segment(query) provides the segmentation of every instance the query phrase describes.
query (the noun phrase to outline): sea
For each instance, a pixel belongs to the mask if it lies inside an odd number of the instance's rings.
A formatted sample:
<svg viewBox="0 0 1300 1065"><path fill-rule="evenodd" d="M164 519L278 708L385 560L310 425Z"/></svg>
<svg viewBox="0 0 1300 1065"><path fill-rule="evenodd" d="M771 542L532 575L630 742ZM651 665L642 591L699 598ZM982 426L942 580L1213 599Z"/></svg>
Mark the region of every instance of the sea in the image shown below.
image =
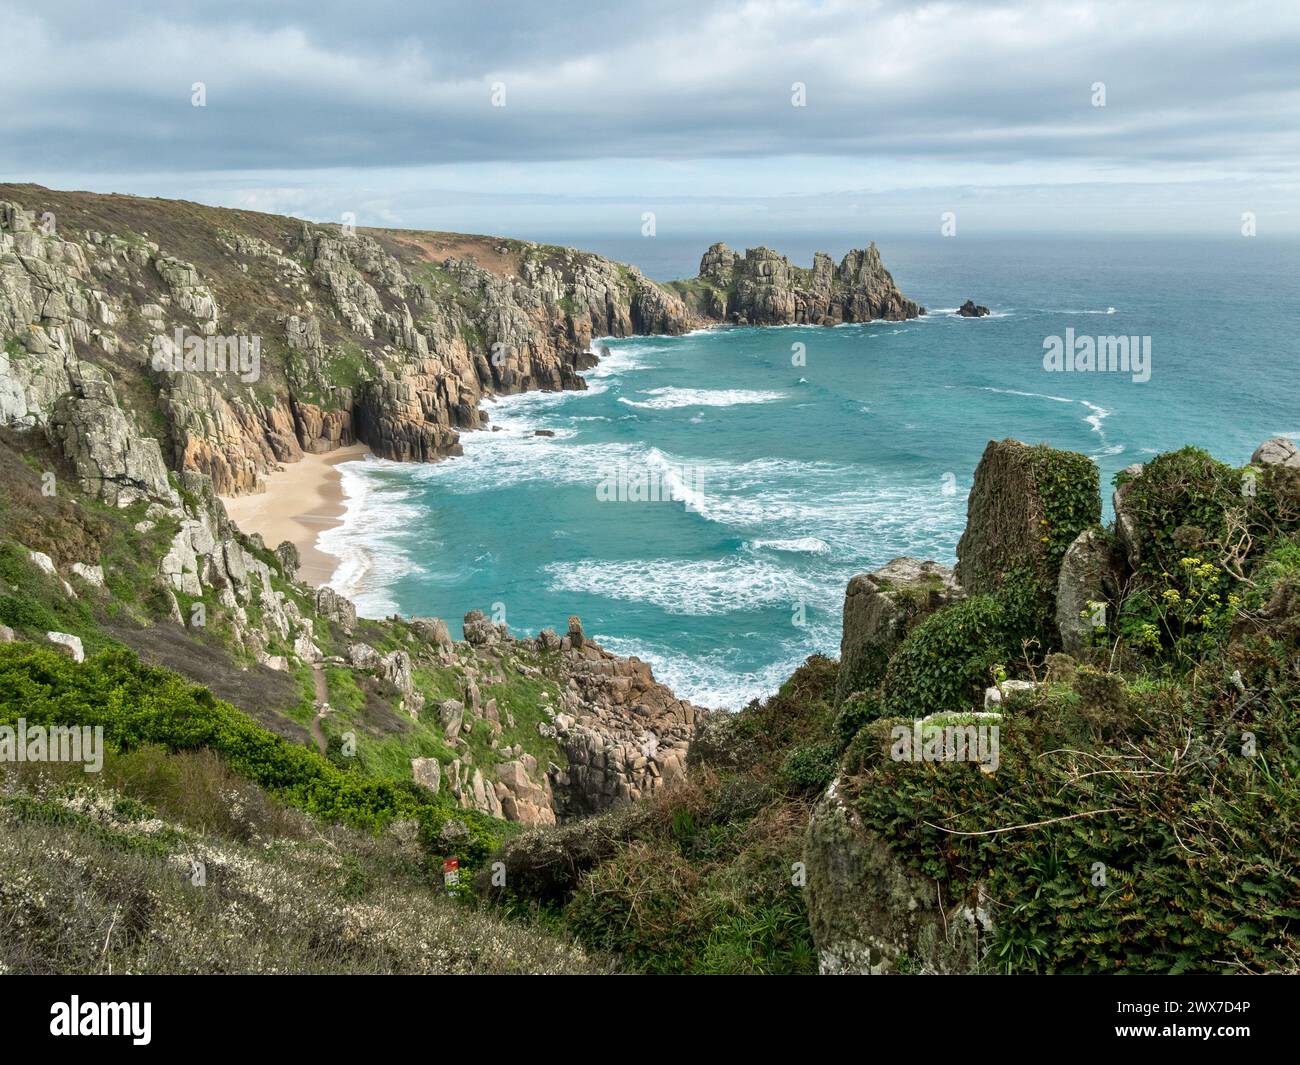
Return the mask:
<svg viewBox="0 0 1300 1065"><path fill-rule="evenodd" d="M696 704L733 710L772 692L812 653L838 655L844 589L850 578L902 555L953 563L975 467L989 440L1009 437L1082 452L1098 463L1106 502L1118 470L1190 443L1238 465L1267 437L1300 435L1300 244L1263 237L1032 236L879 239L881 254L902 292L929 309L920 320L822 327L720 328L680 336L598 340L586 391L526 394L487 402L492 429L462 434L464 456L425 466L367 458L340 466L348 509L342 525L321 535L320 547L341 559L331 583L369 616L443 616L457 634L464 613L479 608L522 637L580 616L586 633L611 651L650 661L656 677ZM708 238L569 241L638 266L656 279L694 276ZM806 235L776 240L744 231L727 239L734 249L768 243L805 267L819 248L838 257L868 235ZM1128 337L1128 365L1096 370L1078 355ZM955 310L968 298L991 309L987 318L960 318Z"/></svg>

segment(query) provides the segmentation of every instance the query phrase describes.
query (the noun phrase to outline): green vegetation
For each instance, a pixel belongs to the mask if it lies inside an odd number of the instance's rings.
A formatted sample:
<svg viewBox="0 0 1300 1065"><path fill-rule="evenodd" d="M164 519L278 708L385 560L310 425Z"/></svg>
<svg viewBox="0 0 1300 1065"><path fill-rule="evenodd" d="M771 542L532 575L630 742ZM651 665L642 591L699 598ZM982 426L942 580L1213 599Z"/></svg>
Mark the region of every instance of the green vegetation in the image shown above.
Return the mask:
<svg viewBox="0 0 1300 1065"><path fill-rule="evenodd" d="M1055 577L1065 552L1081 532L1098 524L1101 517L1098 468L1092 460L1081 454L1056 449L1040 444L1028 449L1034 483L1044 510L1041 537L1047 548L1047 571L1050 575L1050 582L1044 593L1051 598L1055 595Z"/></svg>
<svg viewBox="0 0 1300 1065"><path fill-rule="evenodd" d="M0 723L12 724L21 715L29 723L103 726L107 740L116 748L129 750L145 745L159 745L174 750L210 749L224 757L235 771L295 807L322 818L376 831L399 819L415 819L425 841L434 846L441 827L454 816L470 827L469 836L453 853L471 863L479 861L500 840L503 824L458 808L447 797L437 796L408 780L374 780L339 768L314 752L266 731L233 707L169 671L145 667L127 650L107 650L79 664L56 652L19 643L0 647Z"/></svg>
<svg viewBox="0 0 1300 1065"><path fill-rule="evenodd" d="M809 811L843 747L834 728L835 662L814 656L771 698L740 713L709 719L696 738L688 782L643 802L545 833L533 832L512 839L500 854L510 872L507 892L480 886L508 911L575 934L589 950L616 953L638 970L654 973L813 973L816 967L803 890L796 882Z"/></svg>
<svg viewBox="0 0 1300 1065"><path fill-rule="evenodd" d="M610 961L595 959L545 932L465 907L444 895L439 869L431 870L414 821L397 820L379 834L318 821L278 801L232 771L226 761L208 749L175 751L150 745L108 752L102 773L90 776L73 764L0 765L0 974L195 973L585 973L613 971Z"/></svg>
<svg viewBox="0 0 1300 1065"><path fill-rule="evenodd" d="M941 609L917 625L894 653L883 682L883 710L892 715L924 716L941 711L965 709L980 703L983 690L994 682L993 667L1002 664L1037 662L1044 652L1045 627L1032 577L1020 576L1008 580L1002 590L993 595L975 595Z"/></svg>

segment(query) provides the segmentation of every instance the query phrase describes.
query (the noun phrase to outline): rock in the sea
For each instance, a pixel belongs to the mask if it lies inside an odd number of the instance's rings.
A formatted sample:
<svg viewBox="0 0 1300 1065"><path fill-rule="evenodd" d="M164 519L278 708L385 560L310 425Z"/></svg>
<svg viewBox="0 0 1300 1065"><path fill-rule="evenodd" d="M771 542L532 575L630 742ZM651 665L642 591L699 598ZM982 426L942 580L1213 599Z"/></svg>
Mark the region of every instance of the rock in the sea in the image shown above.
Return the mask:
<svg viewBox="0 0 1300 1065"><path fill-rule="evenodd" d="M699 275L690 288L684 290L692 309L704 317L754 325L805 324L833 325L843 322L864 322L877 319L900 320L919 316L924 310L900 293L874 245L847 253L837 267L828 254L817 252L811 269L797 268L775 251L764 247L748 249L743 256L720 243L712 245L702 257Z"/></svg>
<svg viewBox="0 0 1300 1065"><path fill-rule="evenodd" d="M915 624L934 611L960 597L962 593L950 568L931 561L900 556L872 573L856 575L850 581L845 595L839 672L837 680L836 699L838 704L855 692L874 689L882 679L891 654Z"/></svg>
<svg viewBox="0 0 1300 1065"><path fill-rule="evenodd" d="M956 312L959 316L968 317L981 317L989 315L990 311L988 307L975 304L972 299L967 299Z"/></svg>

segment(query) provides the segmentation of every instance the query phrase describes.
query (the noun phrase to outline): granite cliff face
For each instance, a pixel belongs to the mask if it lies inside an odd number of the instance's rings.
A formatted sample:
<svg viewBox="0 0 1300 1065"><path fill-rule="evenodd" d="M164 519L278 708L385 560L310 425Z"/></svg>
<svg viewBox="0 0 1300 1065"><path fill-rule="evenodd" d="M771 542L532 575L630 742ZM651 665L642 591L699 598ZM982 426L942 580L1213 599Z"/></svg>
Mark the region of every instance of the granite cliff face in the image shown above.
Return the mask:
<svg viewBox="0 0 1300 1065"><path fill-rule="evenodd" d="M289 218L128 197L56 192L35 186L0 186L0 330L6 345L0 380L0 417L5 425L46 426L53 403L70 389L73 363L91 360L107 372L125 418L137 417L141 436L156 440L170 468L204 473L220 496L257 492L276 465L359 441L384 458L425 462L460 453L459 432L484 426L483 397L527 391L585 388L579 371L592 365L592 337L676 333L711 324L837 323L913 317L923 310L900 294L874 246L847 254L838 266L819 253L811 269L799 269L768 248L751 249L742 256L717 243L705 253L697 279L660 286L636 269L572 249L485 237L316 225Z"/></svg>
<svg viewBox="0 0 1300 1065"><path fill-rule="evenodd" d="M362 440L383 458L424 462L459 453L458 431L483 426L482 398L536 389L580 389L593 336L682 332L698 323L678 298L629 267L570 249L449 234L366 232L271 216L128 198L52 192L32 186L0 186L0 331L6 341L0 401L5 424L44 425L54 401L69 389L70 363L87 359L103 366L174 468L205 473L221 496L256 491L275 465ZM158 360L160 342L178 357Z"/></svg>
<svg viewBox="0 0 1300 1065"><path fill-rule="evenodd" d="M817 252L811 270L793 266L788 259L767 248L748 249L743 256L719 242L711 246L701 260L699 276L692 281L672 284L694 311L704 317L743 325L817 324L826 325L877 320L901 320L922 315L925 309L902 296L882 262L876 244L847 253L837 267L827 253Z"/></svg>

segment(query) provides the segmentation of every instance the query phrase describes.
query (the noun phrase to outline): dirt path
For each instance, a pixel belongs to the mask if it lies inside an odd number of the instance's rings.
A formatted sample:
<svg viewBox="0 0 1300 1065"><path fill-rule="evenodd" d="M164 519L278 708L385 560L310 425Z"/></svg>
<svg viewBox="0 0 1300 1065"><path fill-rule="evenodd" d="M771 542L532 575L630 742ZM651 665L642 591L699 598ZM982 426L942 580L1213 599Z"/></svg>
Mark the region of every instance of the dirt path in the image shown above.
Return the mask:
<svg viewBox="0 0 1300 1065"><path fill-rule="evenodd" d="M328 702L328 689L324 672L318 664L313 663L312 668L317 708L317 712L310 725L310 732L322 757L327 751L327 744L321 728L320 723L329 712L330 708Z"/></svg>

